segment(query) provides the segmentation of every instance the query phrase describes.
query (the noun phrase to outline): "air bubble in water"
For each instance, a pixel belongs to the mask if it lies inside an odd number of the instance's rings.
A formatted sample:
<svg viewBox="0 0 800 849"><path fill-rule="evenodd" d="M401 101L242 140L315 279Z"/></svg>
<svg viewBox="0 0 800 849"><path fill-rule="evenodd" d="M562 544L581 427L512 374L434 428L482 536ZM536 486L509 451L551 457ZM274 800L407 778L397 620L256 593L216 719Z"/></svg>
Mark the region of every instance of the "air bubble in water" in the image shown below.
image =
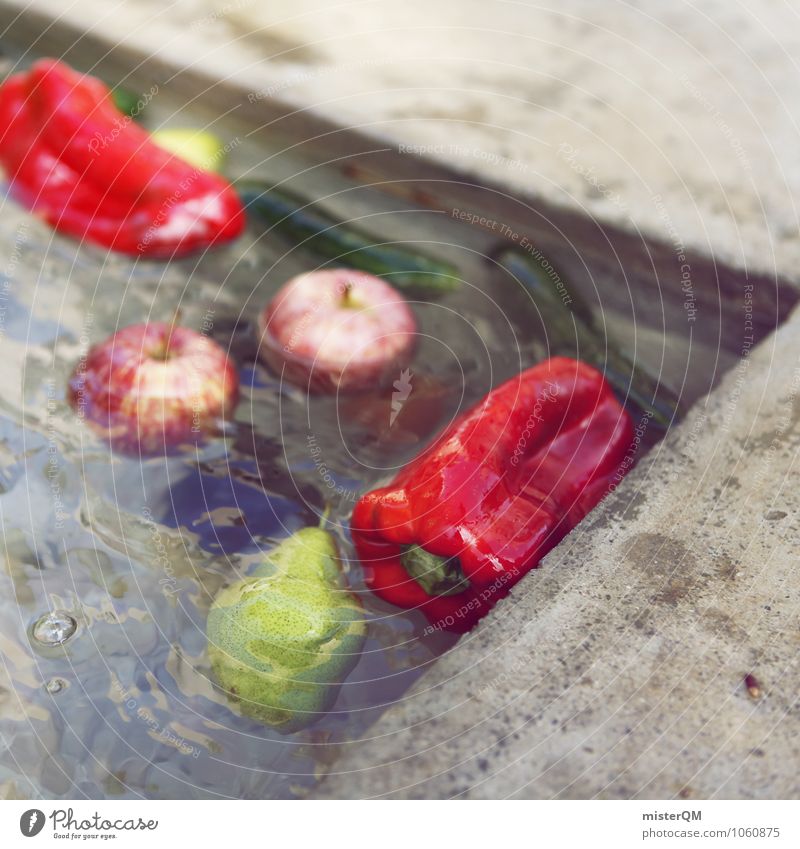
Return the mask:
<svg viewBox="0 0 800 849"><path fill-rule="evenodd" d="M32 630L32 637L43 646L58 646L64 644L77 631L77 622L71 615L62 610L55 610L40 617L34 624Z"/></svg>

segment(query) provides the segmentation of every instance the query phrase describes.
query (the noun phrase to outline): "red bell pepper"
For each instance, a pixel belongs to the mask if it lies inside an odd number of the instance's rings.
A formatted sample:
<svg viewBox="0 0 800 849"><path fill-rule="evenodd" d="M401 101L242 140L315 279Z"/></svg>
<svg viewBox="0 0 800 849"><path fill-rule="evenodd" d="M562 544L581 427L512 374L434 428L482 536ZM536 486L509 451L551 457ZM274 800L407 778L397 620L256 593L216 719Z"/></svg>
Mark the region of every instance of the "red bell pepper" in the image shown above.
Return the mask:
<svg viewBox="0 0 800 849"><path fill-rule="evenodd" d="M127 254L161 258L179 256L229 240L241 234L245 221L242 205L232 187L218 175L198 169L156 145L147 132L115 107L110 91L100 80L79 74L57 60L47 59L35 63L29 71L11 76L0 86L0 161L11 182L11 193L60 231Z"/></svg>
<svg viewBox="0 0 800 849"><path fill-rule="evenodd" d="M454 422L430 447L401 471L390 485L367 493L357 502L352 519L352 537L370 589L383 599L398 606L422 610L436 629L466 632L602 499L631 463L624 462L633 442L633 425L600 372L580 361L555 357L525 371L490 392L486 398Z"/></svg>

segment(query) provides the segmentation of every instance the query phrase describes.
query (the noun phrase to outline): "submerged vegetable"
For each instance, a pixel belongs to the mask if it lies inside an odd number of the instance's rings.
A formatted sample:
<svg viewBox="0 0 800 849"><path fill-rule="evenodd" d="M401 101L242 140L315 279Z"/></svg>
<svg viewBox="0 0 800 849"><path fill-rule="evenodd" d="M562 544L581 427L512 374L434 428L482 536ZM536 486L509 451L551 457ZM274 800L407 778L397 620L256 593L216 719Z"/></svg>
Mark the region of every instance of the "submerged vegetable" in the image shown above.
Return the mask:
<svg viewBox="0 0 800 849"><path fill-rule="evenodd" d="M10 76L0 85L0 161L10 180L10 193L62 232L126 254L169 259L237 238L244 226L244 214L238 198L228 183L217 175L196 168L153 143L148 133L117 110L108 87L93 77L82 75L55 59L37 61L28 71Z"/></svg>
<svg viewBox="0 0 800 849"><path fill-rule="evenodd" d="M212 605L207 624L210 663L220 685L240 707L243 713L288 734L310 725L332 706L342 682L356 665L363 645L366 629L360 601L342 585L335 539L322 528L306 528L295 533L267 555L266 562L255 574L219 592Z"/></svg>
<svg viewBox="0 0 800 849"><path fill-rule="evenodd" d="M553 356L579 356L583 360L602 370L605 377L623 399L626 405L646 414L664 430L675 420L678 403L672 392L655 376L636 364L595 326L592 312L575 292L559 292L557 283L560 279L551 277L533 257L518 248L508 248L497 254L496 260L526 288L540 312L548 331L548 353Z"/></svg>
<svg viewBox="0 0 800 849"><path fill-rule="evenodd" d="M584 363L565 358L555 358L528 369L490 392L482 401L455 421L432 445L402 470L390 484L365 494L354 507L351 532L370 589L386 601L405 608L420 608L435 628L461 632L468 630L594 508L631 465L628 453L633 437L632 423L600 373Z"/></svg>
<svg viewBox="0 0 800 849"><path fill-rule="evenodd" d="M151 136L152 140L159 146L179 157L183 160L197 167L208 171L219 172L224 164L226 153L225 145L218 137L206 131L192 129L170 128L154 131Z"/></svg>
<svg viewBox="0 0 800 849"><path fill-rule="evenodd" d="M273 229L287 237L301 247L339 264L386 277L389 282L408 295L432 296L445 294L459 288L461 281L457 270L449 264L429 256L390 244L376 244L375 238L357 228L346 225L316 208L301 198L287 192L250 182L236 183L237 191L250 214L271 225Z"/></svg>

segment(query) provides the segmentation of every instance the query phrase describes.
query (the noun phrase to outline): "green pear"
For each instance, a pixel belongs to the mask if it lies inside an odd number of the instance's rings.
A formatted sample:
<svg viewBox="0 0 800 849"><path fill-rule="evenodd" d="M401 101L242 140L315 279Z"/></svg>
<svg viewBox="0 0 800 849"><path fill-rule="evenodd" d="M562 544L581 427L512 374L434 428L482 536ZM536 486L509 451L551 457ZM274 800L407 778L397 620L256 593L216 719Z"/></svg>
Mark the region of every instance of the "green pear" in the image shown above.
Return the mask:
<svg viewBox="0 0 800 849"><path fill-rule="evenodd" d="M220 591L212 603L207 622L210 661L216 680L245 714L286 733L295 732L313 723L333 705L340 686L358 661L367 630L360 601L343 586L336 543L331 534L320 528L304 528L273 549L253 575Z"/></svg>

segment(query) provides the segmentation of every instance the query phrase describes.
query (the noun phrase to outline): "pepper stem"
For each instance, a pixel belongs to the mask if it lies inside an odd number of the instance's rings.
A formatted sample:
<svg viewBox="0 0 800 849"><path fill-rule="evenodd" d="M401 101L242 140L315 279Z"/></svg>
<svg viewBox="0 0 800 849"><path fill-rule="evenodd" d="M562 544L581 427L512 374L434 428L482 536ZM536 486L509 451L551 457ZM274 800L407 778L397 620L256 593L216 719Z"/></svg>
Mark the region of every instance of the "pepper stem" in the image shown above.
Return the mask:
<svg viewBox="0 0 800 849"><path fill-rule="evenodd" d="M464 592L469 586L469 582L464 574L457 557L447 558L433 554L416 545L404 546L400 561L406 571L429 595L438 596L452 595Z"/></svg>

